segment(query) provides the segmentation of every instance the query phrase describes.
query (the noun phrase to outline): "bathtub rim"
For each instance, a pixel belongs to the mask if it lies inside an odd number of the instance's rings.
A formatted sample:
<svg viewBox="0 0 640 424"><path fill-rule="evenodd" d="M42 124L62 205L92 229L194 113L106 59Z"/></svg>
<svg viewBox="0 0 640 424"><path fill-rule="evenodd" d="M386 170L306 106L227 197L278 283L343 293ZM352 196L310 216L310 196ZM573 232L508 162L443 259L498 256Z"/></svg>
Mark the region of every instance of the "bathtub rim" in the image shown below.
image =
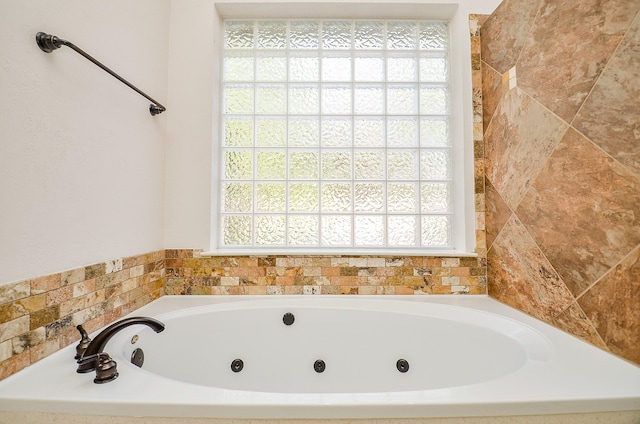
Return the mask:
<svg viewBox="0 0 640 424"><path fill-rule="evenodd" d="M7 395L7 387L27 378L36 378L43 369L54 373L61 370L54 367L45 368L41 361L0 382L0 410L20 412L35 411L65 413L85 413L97 415L198 417L235 418L408 418L431 417L530 415L640 410L640 367L604 352L546 324L486 296L439 295L435 296L394 296L390 299L385 296L357 296L363 298L449 304L498 313L549 332L552 342L559 336L574 347L579 346L587 356L611 360L619 372L621 368L638 376L638 385L625 384L626 394L604 395L586 397L568 396L561 400L544 395L558 388L545 384L534 385L536 395L525 400L510 393L503 393L503 398L495 401L470 396L468 390L457 391L467 397L461 400L447 398L445 392L429 393L429 402L408 402L401 396L386 398L373 396L366 401L359 400L326 405L300 400L293 404L269 396L262 402L249 405L246 401L232 400L214 405L196 401L178 403L175 397L165 397L132 402L129 396L136 394L134 388L122 384L124 377L104 386L94 385L86 375L68 376L68 373L57 373L65 377L60 386L68 386L84 391L80 397L72 400L62 398L46 400L33 393L22 384L20 390ZM255 299L287 298L293 300L299 296L270 296L165 296L130 314L154 316L171 305L174 310L207 303L234 302ZM47 358L66 367L73 355L74 346L69 346ZM104 394L113 391L118 401L86 398L92 393ZM556 365L574 366L578 363L589 365L584 358L579 357L575 360L562 362ZM174 389L187 392L178 394L184 398L189 396L189 384L185 383ZM346 297L313 295L308 298ZM584 384L578 388L584 392Z"/></svg>

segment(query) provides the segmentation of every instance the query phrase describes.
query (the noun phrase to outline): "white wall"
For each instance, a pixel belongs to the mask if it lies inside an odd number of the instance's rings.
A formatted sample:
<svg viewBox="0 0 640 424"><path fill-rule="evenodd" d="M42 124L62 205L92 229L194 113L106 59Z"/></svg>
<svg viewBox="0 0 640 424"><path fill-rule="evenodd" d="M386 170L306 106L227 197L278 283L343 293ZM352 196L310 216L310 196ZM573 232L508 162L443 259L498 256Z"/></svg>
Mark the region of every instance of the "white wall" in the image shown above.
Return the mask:
<svg viewBox="0 0 640 424"><path fill-rule="evenodd" d="M273 16L291 16L296 13L311 10L309 2L304 0L289 0L285 3L274 0L233 0L217 1L197 0L172 0L169 90L169 98L174 110L168 117L169 133L166 174L167 180L165 228L165 247L170 248L210 248L210 214L212 202L214 209L217 195L210 182L218 162L216 151L211 151L211 140L218 135L217 118L218 114L219 64L216 54L220 47L220 17L219 12L250 16L256 12ZM460 46L459 55L460 69L464 69L462 88L465 119L464 128L466 142L472 147L471 73L468 19L468 14L491 14L501 0L439 0L440 4L458 4L456 33L452 35ZM416 0L405 2L358 0L326 0L316 2L315 10L327 11L322 5L328 3L353 3L365 13L372 8L372 3L402 3L407 11L417 4L427 5L435 2L428 0ZM473 164L469 162L466 167L470 170L469 180L472 185ZM473 226L474 214L470 212L468 225ZM475 235L471 230L469 243L473 242ZM328 9L336 13L341 13L339 8ZM473 209L473 199L469 208Z"/></svg>
<svg viewBox="0 0 640 424"><path fill-rule="evenodd" d="M0 284L37 276L123 256L163 249L164 152L166 117L171 110L153 118L148 111L148 101L67 47L46 54L35 43L36 31L48 32L74 43L162 103L167 99L169 0L55 0L0 0L0 162Z"/></svg>
<svg viewBox="0 0 640 424"><path fill-rule="evenodd" d="M212 194L211 177L217 159L210 146L213 135L217 133L217 110L219 21L213 0L0 0L0 177L0 285L118 257L167 248L209 248ZM45 54L35 44L35 32L45 31L72 42L167 106L166 113L151 118L147 110L149 102L68 48ZM473 13L491 13L499 0L445 0L441 3L460 3L460 17ZM366 7L371 1L353 0Z"/></svg>

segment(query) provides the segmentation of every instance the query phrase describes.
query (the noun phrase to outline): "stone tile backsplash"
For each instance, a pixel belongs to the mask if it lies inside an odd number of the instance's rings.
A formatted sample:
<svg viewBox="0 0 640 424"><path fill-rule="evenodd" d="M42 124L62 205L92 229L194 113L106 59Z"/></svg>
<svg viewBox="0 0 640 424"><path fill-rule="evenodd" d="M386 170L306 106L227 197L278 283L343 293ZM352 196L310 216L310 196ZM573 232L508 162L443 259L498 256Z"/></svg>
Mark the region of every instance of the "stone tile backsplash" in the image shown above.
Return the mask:
<svg viewBox="0 0 640 424"><path fill-rule="evenodd" d="M164 250L100 263L0 286L0 380L78 340L80 335L75 327L81 323L90 333L141 307L164 294L165 279Z"/></svg>

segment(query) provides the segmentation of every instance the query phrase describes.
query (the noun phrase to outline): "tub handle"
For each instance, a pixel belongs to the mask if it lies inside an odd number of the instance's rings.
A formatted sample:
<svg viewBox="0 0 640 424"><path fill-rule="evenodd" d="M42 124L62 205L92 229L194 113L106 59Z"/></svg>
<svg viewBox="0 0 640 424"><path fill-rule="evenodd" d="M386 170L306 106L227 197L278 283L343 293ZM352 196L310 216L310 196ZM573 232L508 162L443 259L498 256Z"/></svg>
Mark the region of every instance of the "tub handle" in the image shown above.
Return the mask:
<svg viewBox="0 0 640 424"><path fill-rule="evenodd" d="M81 324L76 327L80 333L81 337L80 341L76 347L76 354L74 359L77 361L84 355L84 353L91 342L91 338L89 338L88 334Z"/></svg>
<svg viewBox="0 0 640 424"><path fill-rule="evenodd" d="M94 379L94 383L101 384L115 380L120 375L117 371L117 362L112 359L108 353L104 352L101 352L96 354L81 358L78 362L79 366L89 365L96 370L96 376Z"/></svg>

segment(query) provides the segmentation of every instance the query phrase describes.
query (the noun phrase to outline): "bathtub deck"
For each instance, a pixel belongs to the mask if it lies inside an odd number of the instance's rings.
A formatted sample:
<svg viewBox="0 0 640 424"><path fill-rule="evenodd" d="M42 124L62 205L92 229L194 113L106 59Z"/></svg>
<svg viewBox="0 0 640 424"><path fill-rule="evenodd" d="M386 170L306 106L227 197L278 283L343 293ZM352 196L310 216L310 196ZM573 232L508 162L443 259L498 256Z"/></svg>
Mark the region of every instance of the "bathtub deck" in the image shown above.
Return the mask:
<svg viewBox="0 0 640 424"><path fill-rule="evenodd" d="M111 383L100 385L92 384L93 374L75 374L75 346L70 346L0 382L0 409L5 417L17 417L25 413L48 413L143 417L214 417L220 419L405 419L409 418L522 416L546 414L593 414L621 411L636 411L621 413L637 421L640 411L640 368L609 354L485 296L393 296L392 302L420 302L444 304L496 314L521 322L543 333L553 346L551 358L510 375L482 383L444 389L380 393L346 393L304 394L248 392L187 384L156 376L118 360L120 377ZM169 311L221 302L244 302L267 298L263 296L166 296L136 311L134 315L152 316ZM354 296L350 301L380 302L381 309L388 298ZM282 299L295 302L297 297L268 296L269 299ZM456 367L442 357L442 366ZM337 297L313 296L307 297L319 300ZM469 352L469 360L473 362L473 352Z"/></svg>

